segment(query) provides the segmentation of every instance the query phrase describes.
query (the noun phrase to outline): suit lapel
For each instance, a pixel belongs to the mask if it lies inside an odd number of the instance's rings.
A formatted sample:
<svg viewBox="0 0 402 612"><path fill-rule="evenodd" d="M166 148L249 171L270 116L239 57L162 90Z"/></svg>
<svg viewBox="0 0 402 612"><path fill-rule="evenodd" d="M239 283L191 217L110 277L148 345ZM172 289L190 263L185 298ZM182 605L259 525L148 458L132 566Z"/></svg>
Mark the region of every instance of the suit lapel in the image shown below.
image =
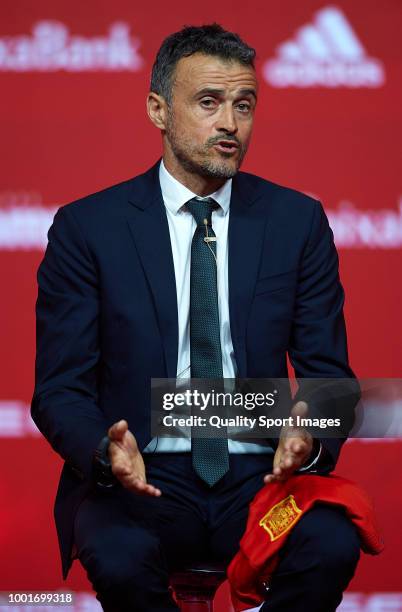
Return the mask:
<svg viewBox="0 0 402 612"><path fill-rule="evenodd" d="M238 369L238 376L244 378L247 374L246 345L246 334L247 322L260 262L263 244L267 216L263 206L259 205L259 193L249 175L239 174L233 178L228 235L228 274L230 323L232 340Z"/></svg>
<svg viewBox="0 0 402 612"><path fill-rule="evenodd" d="M146 276L148 280L153 297L159 323L164 351L167 374L168 378L176 378L178 342L178 321L176 288L174 266L167 218L160 188L158 172L159 162L146 173L133 181L129 197L129 201L132 205L128 218L130 229Z"/></svg>

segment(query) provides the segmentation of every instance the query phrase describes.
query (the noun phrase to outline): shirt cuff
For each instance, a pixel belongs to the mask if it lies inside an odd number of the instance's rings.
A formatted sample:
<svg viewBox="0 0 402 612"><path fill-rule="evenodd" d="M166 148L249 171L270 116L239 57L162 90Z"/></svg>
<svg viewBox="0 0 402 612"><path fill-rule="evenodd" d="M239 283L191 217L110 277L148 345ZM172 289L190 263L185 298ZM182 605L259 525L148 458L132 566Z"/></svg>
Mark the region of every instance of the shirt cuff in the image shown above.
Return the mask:
<svg viewBox="0 0 402 612"><path fill-rule="evenodd" d="M322 452L322 444L320 441L320 443L317 455L316 456L309 464L302 467L297 470L297 472L303 472L309 470L314 466L317 464ZM311 471L315 471L317 470L313 470Z"/></svg>

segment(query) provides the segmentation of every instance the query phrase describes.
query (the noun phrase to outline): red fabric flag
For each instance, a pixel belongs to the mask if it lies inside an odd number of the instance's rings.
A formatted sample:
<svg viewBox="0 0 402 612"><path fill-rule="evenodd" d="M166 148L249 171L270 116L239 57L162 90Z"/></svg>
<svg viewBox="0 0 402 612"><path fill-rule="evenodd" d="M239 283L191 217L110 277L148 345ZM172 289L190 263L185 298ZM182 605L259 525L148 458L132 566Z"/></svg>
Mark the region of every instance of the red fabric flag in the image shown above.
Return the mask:
<svg viewBox="0 0 402 612"><path fill-rule="evenodd" d="M372 503L363 489L355 483L338 475L319 476L306 474L292 476L284 482L276 482L265 485L257 494L250 505L246 530L240 542L240 548L228 567L227 573L230 585L232 602L236 612L260 605L266 597L265 586L276 567L278 560L278 553L293 528L304 514L317 502L342 507L356 527L360 536L361 548L364 552L371 554L379 554L384 548L379 532Z"/></svg>

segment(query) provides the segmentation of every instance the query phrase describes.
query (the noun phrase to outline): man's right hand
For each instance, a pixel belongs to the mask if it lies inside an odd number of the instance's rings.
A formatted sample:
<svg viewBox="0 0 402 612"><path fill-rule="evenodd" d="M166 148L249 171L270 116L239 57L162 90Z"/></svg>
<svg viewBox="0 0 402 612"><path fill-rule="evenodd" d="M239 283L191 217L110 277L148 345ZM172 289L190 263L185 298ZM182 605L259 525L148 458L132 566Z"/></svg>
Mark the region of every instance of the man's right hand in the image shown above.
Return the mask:
<svg viewBox="0 0 402 612"><path fill-rule="evenodd" d="M124 420L120 420L110 427L108 431L108 435L110 442L108 454L111 462L111 468L114 475L124 487L140 495L161 496L161 490L146 482L145 467L143 458L140 452L135 438L128 428L128 423Z"/></svg>

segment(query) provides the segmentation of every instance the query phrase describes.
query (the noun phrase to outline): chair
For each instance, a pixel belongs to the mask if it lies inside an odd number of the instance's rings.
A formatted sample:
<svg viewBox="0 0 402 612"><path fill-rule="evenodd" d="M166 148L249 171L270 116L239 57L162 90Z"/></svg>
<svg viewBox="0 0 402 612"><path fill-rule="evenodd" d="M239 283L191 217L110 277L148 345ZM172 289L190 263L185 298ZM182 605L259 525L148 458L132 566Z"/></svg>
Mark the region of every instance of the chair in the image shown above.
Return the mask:
<svg viewBox="0 0 402 612"><path fill-rule="evenodd" d="M190 565L179 570L174 571L170 577L170 586L174 593L181 612L213 612L213 599L218 588L226 579L226 573L225 568L222 564L212 563L206 563L197 565Z"/></svg>

